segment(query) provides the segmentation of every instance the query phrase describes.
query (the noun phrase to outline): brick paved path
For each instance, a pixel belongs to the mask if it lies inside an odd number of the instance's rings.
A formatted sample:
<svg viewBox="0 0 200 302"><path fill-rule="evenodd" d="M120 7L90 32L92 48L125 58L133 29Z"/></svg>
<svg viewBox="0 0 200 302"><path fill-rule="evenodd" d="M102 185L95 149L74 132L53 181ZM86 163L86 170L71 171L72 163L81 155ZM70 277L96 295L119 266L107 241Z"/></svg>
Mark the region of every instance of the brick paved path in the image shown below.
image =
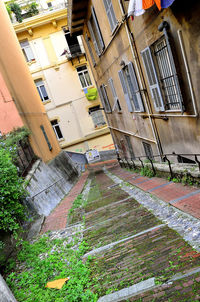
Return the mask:
<svg viewBox="0 0 200 302"><path fill-rule="evenodd" d="M152 194L156 196L162 200L187 213L199 219L200 219L200 190L196 188L188 186L183 185L178 183L174 183L162 178L158 178L156 177L152 178L144 177L139 174L130 172L120 168L117 164L112 168L112 172L124 180L143 190Z"/></svg>
<svg viewBox="0 0 200 302"><path fill-rule="evenodd" d="M63 229L66 227L67 220L67 216L68 212L72 205L74 200L81 192L83 188L89 173L85 172L74 186L69 193L59 204L45 220L45 222L42 228L41 233L44 233L48 231L51 231Z"/></svg>
<svg viewBox="0 0 200 302"><path fill-rule="evenodd" d="M92 185L87 205L85 209L85 226L84 239L89 245L91 251L87 254L95 255L95 259L91 263L92 277L97 278L101 287L100 296L120 290L138 283L144 280L154 277L158 280L161 278L161 282L149 291L144 292L128 299L122 299L117 301L135 301L141 302L146 301L153 302L200 301L200 254L193 250L191 246L182 239L179 234L171 229L135 200L113 183L113 181L100 170L101 166L96 164L93 168ZM133 174L125 171L116 166L109 169L110 171L139 186L144 185L147 191L167 183L164 179L148 179L135 174L135 178L133 181ZM170 191L170 199L166 194L166 201L172 200L180 196L179 185L174 188L172 187L173 195ZM191 188L184 188L184 195L191 192ZM179 279L166 283L166 280L170 280L174 275ZM106 301L116 301L115 300L104 300Z"/></svg>
<svg viewBox="0 0 200 302"><path fill-rule="evenodd" d="M89 166L87 171L80 179L67 196L46 219L42 231L65 229L67 220L67 214L75 198L82 190L89 173L92 180L90 192L88 198L88 203L83 210L85 224L84 239L89 245L89 253L95 254L95 258L91 260L91 277L97 279L100 286L98 293L100 297L113 293L151 278L156 278L158 284L150 290L145 290L141 293L128 299L122 299L116 301L159 302L176 302L180 301L191 302L200 301L200 254L193 250L191 246L182 239L179 234L171 229L125 192L118 186L101 170L106 163L107 168L116 175L147 192L154 194L168 203L200 219L199 206L200 194L197 189L172 183L164 179L143 177L138 174L121 169L115 161L101 162ZM75 210L73 224L81 222ZM172 280L172 276L176 276L177 280Z"/></svg>

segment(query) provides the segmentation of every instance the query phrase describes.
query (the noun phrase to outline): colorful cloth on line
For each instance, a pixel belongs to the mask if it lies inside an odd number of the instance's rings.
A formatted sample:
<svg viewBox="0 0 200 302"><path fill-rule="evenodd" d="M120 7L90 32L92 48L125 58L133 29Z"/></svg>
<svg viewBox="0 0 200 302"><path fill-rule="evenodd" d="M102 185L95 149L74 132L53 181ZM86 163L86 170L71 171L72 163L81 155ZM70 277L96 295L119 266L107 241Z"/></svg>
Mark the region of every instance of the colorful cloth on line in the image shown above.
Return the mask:
<svg viewBox="0 0 200 302"><path fill-rule="evenodd" d="M161 7L163 8L167 8L172 5L175 0L161 0Z"/></svg>
<svg viewBox="0 0 200 302"><path fill-rule="evenodd" d="M130 0L128 10L128 17L131 16L137 16L142 15L145 11L142 7L142 2L144 1L140 0Z"/></svg>
<svg viewBox="0 0 200 302"><path fill-rule="evenodd" d="M156 4L159 10L161 10L161 0L142 0L143 4L142 8L146 10L155 4Z"/></svg>

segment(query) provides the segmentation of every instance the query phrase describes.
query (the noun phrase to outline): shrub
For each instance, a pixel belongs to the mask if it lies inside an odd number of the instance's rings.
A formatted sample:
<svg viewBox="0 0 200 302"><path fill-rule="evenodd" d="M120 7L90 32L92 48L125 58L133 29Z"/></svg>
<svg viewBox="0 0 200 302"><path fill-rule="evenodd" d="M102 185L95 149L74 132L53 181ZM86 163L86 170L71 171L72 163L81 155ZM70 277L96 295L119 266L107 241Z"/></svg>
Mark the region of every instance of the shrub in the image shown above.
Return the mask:
<svg viewBox="0 0 200 302"><path fill-rule="evenodd" d="M20 6L16 3L15 2L10 4L10 9L15 15L17 21L21 23L22 21L22 12Z"/></svg>
<svg viewBox="0 0 200 302"><path fill-rule="evenodd" d="M25 194L25 191L23 187L23 182L22 178L18 176L18 172L16 166L13 164L11 155L8 149L0 147L0 169L1 173L0 182L0 230L7 232L16 234L16 232L20 227L20 222L24 219L25 215L24 207L22 203L22 199Z"/></svg>

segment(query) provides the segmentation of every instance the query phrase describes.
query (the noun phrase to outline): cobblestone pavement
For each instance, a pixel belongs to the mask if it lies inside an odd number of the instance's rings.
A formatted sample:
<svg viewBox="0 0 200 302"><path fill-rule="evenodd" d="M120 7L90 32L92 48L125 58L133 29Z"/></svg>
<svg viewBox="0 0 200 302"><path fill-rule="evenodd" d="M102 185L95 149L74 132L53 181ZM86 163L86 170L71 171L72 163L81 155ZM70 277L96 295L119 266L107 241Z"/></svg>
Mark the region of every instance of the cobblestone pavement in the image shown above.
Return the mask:
<svg viewBox="0 0 200 302"><path fill-rule="evenodd" d="M80 208L75 214L71 225L66 226L67 212L72 202L71 197L60 204L47 220L43 230L57 230L48 235L53 237L71 236L78 230L82 238L89 244L89 250L83 259L93 256L91 260L91 268L92 278L97 278L100 287L99 296L99 302L124 301L149 301L153 302L200 301L200 255L198 248L199 234L190 233L194 225L184 225L184 228L169 227L168 217L164 219L162 215L155 215L154 211L147 208L146 203L151 203L152 194L156 193L159 199L154 198L154 207L157 201L157 209L162 205L163 215L169 208L176 212L169 211L169 216L173 215L173 222L177 216L178 226L186 221L195 225L195 231L199 226L199 219L198 205L184 208L185 213L193 214L193 218L187 214L180 219L179 201L181 197L185 196L182 201L189 198L192 204L191 197L199 196L197 190L170 183L163 179L155 178L149 179L122 169L112 161L107 163L106 170L103 170L103 165L98 163L89 167L90 191L87 187L83 197L88 200L87 205L82 209L80 217ZM82 189L88 176L86 173L78 183L73 196L77 195ZM137 200L133 196L133 189L145 193L144 203ZM58 225L52 224L57 213L65 219L60 231ZM183 238L188 232L192 237L186 242ZM142 199L142 193L136 196ZM163 193L162 189L167 191L168 186L168 192Z"/></svg>

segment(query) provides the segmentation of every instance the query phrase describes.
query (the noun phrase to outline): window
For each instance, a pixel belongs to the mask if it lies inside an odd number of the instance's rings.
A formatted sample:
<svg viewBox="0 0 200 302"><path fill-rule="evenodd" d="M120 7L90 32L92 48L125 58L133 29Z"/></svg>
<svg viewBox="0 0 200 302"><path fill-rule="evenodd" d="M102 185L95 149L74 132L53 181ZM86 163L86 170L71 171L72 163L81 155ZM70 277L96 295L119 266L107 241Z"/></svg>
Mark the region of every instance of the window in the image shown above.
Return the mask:
<svg viewBox="0 0 200 302"><path fill-rule="evenodd" d="M117 22L113 7L112 2L111 0L103 0L106 11L107 16L110 24L111 31L113 32L117 25Z"/></svg>
<svg viewBox="0 0 200 302"><path fill-rule="evenodd" d="M114 101L114 104L112 110L112 111L116 110L114 109L117 108L118 112L121 112L121 108L119 100L117 95L116 92L114 85L113 80L111 77L108 81L109 84L111 89Z"/></svg>
<svg viewBox="0 0 200 302"><path fill-rule="evenodd" d="M85 88L92 85L90 77L86 66L80 66L82 67L77 67L77 71L79 78L79 79L81 83L82 88Z"/></svg>
<svg viewBox="0 0 200 302"><path fill-rule="evenodd" d="M104 117L101 110L100 111L100 106L94 106L96 107L89 108L89 113L92 118L95 128L99 127L100 126L105 125L106 123L104 119Z"/></svg>
<svg viewBox="0 0 200 302"><path fill-rule="evenodd" d="M52 120L51 123L52 126L58 140L64 139L63 138L63 136L59 125L57 120Z"/></svg>
<svg viewBox="0 0 200 302"><path fill-rule="evenodd" d="M147 159L149 156L150 159L154 159L153 154L152 148L150 144L145 142L142 142Z"/></svg>
<svg viewBox="0 0 200 302"><path fill-rule="evenodd" d="M164 36L155 43L149 48L144 49L141 53L146 72L151 94L154 104L156 111L175 110L183 110L182 97L178 80L174 60L172 54L171 48L169 44L167 44L165 36Z"/></svg>
<svg viewBox="0 0 200 302"><path fill-rule="evenodd" d="M78 36L71 36L69 31L65 28L63 28L64 34L65 34L65 38L67 42L70 52L72 56L77 54L82 53L77 37Z"/></svg>
<svg viewBox="0 0 200 302"><path fill-rule="evenodd" d="M99 92L102 104L106 113L111 113L112 111L109 100L107 94L106 90L105 85L101 85L99 89Z"/></svg>
<svg viewBox="0 0 200 302"><path fill-rule="evenodd" d="M52 6L52 2L48 2L47 4L48 8L51 8Z"/></svg>
<svg viewBox="0 0 200 302"><path fill-rule="evenodd" d="M42 80L36 80L35 83L39 94L42 101L43 102L48 101L46 100L50 100L49 99L46 89Z"/></svg>
<svg viewBox="0 0 200 302"><path fill-rule="evenodd" d="M118 72L123 91L128 108L129 112L137 111L142 112L144 112L143 101L142 103L142 98L139 87L132 61L131 63L130 61L123 69Z"/></svg>
<svg viewBox="0 0 200 302"><path fill-rule="evenodd" d="M91 11L92 12L90 20L88 22L88 26L89 30L94 46L96 52L98 56L100 56L105 46L104 43L101 32L96 15L94 8L92 6Z"/></svg>
<svg viewBox="0 0 200 302"><path fill-rule="evenodd" d="M129 136L125 136L125 137L127 144L131 159L135 160L133 159L135 159L135 155L132 147L131 141Z"/></svg>
<svg viewBox="0 0 200 302"><path fill-rule="evenodd" d="M35 60L32 50L28 41L29 40L25 40L25 41L20 42L20 45L23 53L27 62L30 62Z"/></svg>

